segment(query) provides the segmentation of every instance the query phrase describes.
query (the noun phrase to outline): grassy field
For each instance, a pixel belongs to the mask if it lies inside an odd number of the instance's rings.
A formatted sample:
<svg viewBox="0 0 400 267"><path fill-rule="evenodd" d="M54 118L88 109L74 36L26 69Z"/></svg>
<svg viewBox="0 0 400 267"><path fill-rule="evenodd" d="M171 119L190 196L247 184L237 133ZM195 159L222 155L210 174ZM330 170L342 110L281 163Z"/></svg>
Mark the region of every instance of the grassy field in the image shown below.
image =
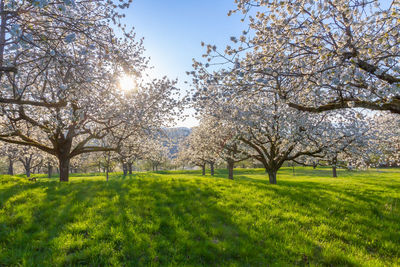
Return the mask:
<svg viewBox="0 0 400 267"><path fill-rule="evenodd" d="M358 172L339 171L339 178L330 178L330 169L297 168L295 177L290 168L283 168L278 175L278 185L267 185L268 178L262 170L235 170L236 181L227 180L225 171L217 171L216 176L202 177L198 171L180 171L149 173L137 173L125 179L114 173L108 183L102 175L75 175L68 184L62 184L53 179L41 178L36 184L19 177L0 176L0 266L74 266L81 265L102 266L106 265L125 266L161 265L226 266L400 266L400 169Z"/></svg>

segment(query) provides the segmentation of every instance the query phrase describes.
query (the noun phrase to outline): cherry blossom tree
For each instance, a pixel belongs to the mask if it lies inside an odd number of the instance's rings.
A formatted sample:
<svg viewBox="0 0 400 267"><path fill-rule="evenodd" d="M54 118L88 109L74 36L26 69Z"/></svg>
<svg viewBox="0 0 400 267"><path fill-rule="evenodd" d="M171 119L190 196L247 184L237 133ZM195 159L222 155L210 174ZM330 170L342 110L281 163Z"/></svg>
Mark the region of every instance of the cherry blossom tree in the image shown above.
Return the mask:
<svg viewBox="0 0 400 267"><path fill-rule="evenodd" d="M307 157L292 161L295 163L307 166L311 164L314 168L318 165L327 165L332 167L332 176L337 178L337 167L342 167L350 170L355 167L366 166L371 153L376 153L379 151L377 145L384 136L379 135L377 129L381 128L381 125L377 125L375 119L360 113L355 113L356 115L352 119L348 119L354 112L347 111L336 114L332 120L333 127L335 135L329 137L330 141L333 145L325 147L324 152L324 157L322 158L316 163L314 158ZM346 118L341 118L341 116L345 116Z"/></svg>
<svg viewBox="0 0 400 267"><path fill-rule="evenodd" d="M60 181L68 181L70 159L85 153L117 150L116 143L109 147L100 146L98 141L109 135L118 136L122 139L132 132L144 133L147 128L160 127L170 121L177 102L173 96L175 92L175 82L165 78L143 83L141 76L147 65L147 59L142 56L143 49L141 41L136 42L133 34L123 29L123 37L118 37L110 21L118 22L121 15L115 10L126 7L130 1L122 1L118 9L112 1L26 1L9 1L10 5L4 7L5 14L12 10L22 11L14 18L5 18L2 23L11 27L15 26L20 29L17 35L10 33L10 40L3 42L3 66L13 63L18 72L3 72L1 77L2 85L0 100L1 115L0 140L6 142L34 147L54 156L59 160ZM122 73L136 76L135 89L125 93L117 83ZM10 49L16 44L17 50Z"/></svg>
<svg viewBox="0 0 400 267"><path fill-rule="evenodd" d="M303 111L314 112L356 107L378 110L386 110L400 115L400 67L398 59L400 55L400 40L398 36L400 28L400 1L358 0L310 1L306 0L237 0L237 9L231 12L241 12L247 16L248 28L241 37L232 37L233 44L227 47L224 52L218 51L215 46L209 45L206 56L210 62L206 66L214 64L214 57L223 58L223 63L231 63L231 68L226 72L235 77L249 76L256 78L251 81L247 80L247 86L242 87L241 93L265 90L264 83L269 80L280 79L285 81L286 86L270 88L274 90L292 107Z"/></svg>
<svg viewBox="0 0 400 267"><path fill-rule="evenodd" d="M168 147L163 144L162 140L151 138L147 140L148 141L144 144L145 148L144 149L145 153L143 153L143 159L147 160L151 163L153 172L154 171L158 171L159 170L159 166L167 161L169 157L168 156Z"/></svg>
<svg viewBox="0 0 400 267"><path fill-rule="evenodd" d="M343 140L357 134L357 128L354 124L358 114L353 110L346 110L334 113L317 114L305 113L290 107L286 103L275 90L279 88L292 86L286 79L264 79L262 74L247 74L235 76L225 70L209 72L197 64L197 70L194 74L194 83L196 90L193 96L193 105L201 114L212 116L236 129L239 141L252 150L240 152L257 160L262 163L268 173L271 184L275 184L277 172L285 161L295 161L305 157L316 157L323 158L327 150L335 147ZM256 79L263 79L258 86L253 86Z"/></svg>
<svg viewBox="0 0 400 267"><path fill-rule="evenodd" d="M110 30L108 26L111 22L126 34L131 35L121 23L120 19L125 16L122 11L128 7L132 1L119 1L118 6L114 1L100 0L62 0L58 1L47 0L20 1L16 0L0 0L0 78L2 83L7 83L7 86L18 92L18 96L13 96L6 92L1 91L0 103L26 104L44 106L61 106L66 104L61 102L51 103L38 98L30 98L28 94L21 94L32 83L49 67L53 57L65 57L64 43L76 43L75 51L79 53L90 50L92 45L99 45L104 49L110 49L104 43L103 34L108 34ZM28 71L27 79L21 81L13 77L17 72ZM81 43L76 41L83 38L90 41L85 50Z"/></svg>
<svg viewBox="0 0 400 267"><path fill-rule="evenodd" d="M155 138L155 132L149 131L145 134L139 135L133 134L124 139L119 147L118 151L118 161L121 163L124 175L125 177L129 173L131 176L132 172L132 166L134 162L141 159L145 159L147 155L151 154L156 147L149 144L154 142L153 138Z"/></svg>
<svg viewBox="0 0 400 267"><path fill-rule="evenodd" d="M228 178L233 180L233 174L234 164L250 158L249 153L248 155L247 147L242 144L238 138L238 133L235 128L230 124L223 120L219 120L213 117L209 116L207 117L205 116L201 118L199 128L202 130L200 131L208 134L200 136L204 138L202 141L203 144L207 144L207 147L217 155L217 158L226 161L227 165L228 173Z"/></svg>
<svg viewBox="0 0 400 267"><path fill-rule="evenodd" d="M26 176L28 179L31 175L32 171L33 170L43 164L43 152L39 151L39 150L32 147L22 146L18 148L20 149L18 159L22 164L25 170Z"/></svg>
<svg viewBox="0 0 400 267"><path fill-rule="evenodd" d="M214 175L214 166L219 158L218 154L222 149L221 144L217 144L213 139L218 136L215 133L216 128L210 127L206 123L197 127L194 127L189 135L180 147L180 152L179 158L183 158L188 159L190 163L194 165L202 168L202 175L205 175L206 169L206 164L209 164L210 166L211 175Z"/></svg>
<svg viewBox="0 0 400 267"><path fill-rule="evenodd" d="M374 136L368 143L368 150L362 152L363 157L358 157L363 159L363 162L372 161L374 157L377 160L376 165L391 166L398 166L400 163L400 117L396 114L379 113L372 116L369 120L372 125L370 135Z"/></svg>
<svg viewBox="0 0 400 267"><path fill-rule="evenodd" d="M0 156L2 156L7 157L8 165L8 169L7 174L12 175L14 175L14 166L15 162L18 158L20 151L19 151L17 146L15 145L9 144L5 144L1 143L1 149Z"/></svg>

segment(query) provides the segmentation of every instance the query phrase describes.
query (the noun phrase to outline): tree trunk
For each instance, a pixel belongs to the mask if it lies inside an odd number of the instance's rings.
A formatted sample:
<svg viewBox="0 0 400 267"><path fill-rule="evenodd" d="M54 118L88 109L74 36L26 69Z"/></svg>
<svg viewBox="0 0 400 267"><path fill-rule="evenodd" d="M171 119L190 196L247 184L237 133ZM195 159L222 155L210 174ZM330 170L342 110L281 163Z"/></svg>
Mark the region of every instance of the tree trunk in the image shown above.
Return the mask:
<svg viewBox="0 0 400 267"><path fill-rule="evenodd" d="M23 165L25 169L26 177L28 177L28 179L31 175L31 161L28 159L23 159L25 160L21 162L23 162Z"/></svg>
<svg viewBox="0 0 400 267"><path fill-rule="evenodd" d="M14 163L11 157L7 158L9 159L8 174L10 175L14 175L14 171L13 166Z"/></svg>
<svg viewBox="0 0 400 267"><path fill-rule="evenodd" d="M129 161L128 164L128 172L131 176L132 174L132 162Z"/></svg>
<svg viewBox="0 0 400 267"><path fill-rule="evenodd" d="M127 167L127 163L122 163L123 175L124 177L127 176L128 168Z"/></svg>
<svg viewBox="0 0 400 267"><path fill-rule="evenodd" d="M270 184L277 184L277 171L275 170L268 170L269 180Z"/></svg>
<svg viewBox="0 0 400 267"><path fill-rule="evenodd" d="M232 180L233 180L233 176L234 162L230 160L227 161L228 174L228 178Z"/></svg>
<svg viewBox="0 0 400 267"><path fill-rule="evenodd" d="M211 162L210 164L210 168L211 176L214 176L214 162Z"/></svg>
<svg viewBox="0 0 400 267"><path fill-rule="evenodd" d="M108 183L109 179L109 169L110 168L106 167L106 180Z"/></svg>
<svg viewBox="0 0 400 267"><path fill-rule="evenodd" d="M60 178L60 182L68 182L69 180L69 169L70 161L69 157L64 156L60 156L58 160L59 160L59 166Z"/></svg>
<svg viewBox="0 0 400 267"><path fill-rule="evenodd" d="M313 169L316 169L317 165L317 163L315 162L313 162Z"/></svg>
<svg viewBox="0 0 400 267"><path fill-rule="evenodd" d="M204 163L202 166L202 175L205 176L206 171L206 167Z"/></svg>
<svg viewBox="0 0 400 267"><path fill-rule="evenodd" d="M335 156L332 161L332 171L333 177L335 177L336 179L337 175L337 166L336 168L337 162L337 156Z"/></svg>
<svg viewBox="0 0 400 267"><path fill-rule="evenodd" d="M51 178L52 174L52 170L53 168L51 164L49 162L48 164L48 178Z"/></svg>
<svg viewBox="0 0 400 267"><path fill-rule="evenodd" d="M337 175L337 170L336 165L332 165L332 171L333 177L335 177L336 179Z"/></svg>

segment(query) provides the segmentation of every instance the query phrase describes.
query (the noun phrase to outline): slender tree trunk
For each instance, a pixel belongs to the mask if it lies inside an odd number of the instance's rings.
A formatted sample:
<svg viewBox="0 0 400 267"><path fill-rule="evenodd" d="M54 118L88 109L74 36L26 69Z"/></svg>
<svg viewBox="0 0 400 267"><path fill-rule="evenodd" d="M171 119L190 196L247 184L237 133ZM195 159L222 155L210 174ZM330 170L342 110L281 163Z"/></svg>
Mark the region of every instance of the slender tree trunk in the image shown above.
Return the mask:
<svg viewBox="0 0 400 267"><path fill-rule="evenodd" d="M48 178L51 178L52 174L53 167L49 161L48 166Z"/></svg>
<svg viewBox="0 0 400 267"><path fill-rule="evenodd" d="M232 160L228 160L227 162L228 174L228 178L232 180L233 180L233 176L234 162Z"/></svg>
<svg viewBox="0 0 400 267"><path fill-rule="evenodd" d="M211 176L214 176L214 162L211 162L210 164L210 168Z"/></svg>
<svg viewBox="0 0 400 267"><path fill-rule="evenodd" d="M317 165L317 163L315 162L313 162L313 169L316 169Z"/></svg>
<svg viewBox="0 0 400 267"><path fill-rule="evenodd" d="M332 174L335 179L337 176L337 166L336 168L337 162L337 156L335 156L332 161Z"/></svg>
<svg viewBox="0 0 400 267"><path fill-rule="evenodd" d="M109 167L106 167L106 180L108 183L109 179Z"/></svg>
<svg viewBox="0 0 400 267"><path fill-rule="evenodd" d="M13 165L14 163L11 157L8 157L9 163L8 170L8 174L10 175L14 175L14 170Z"/></svg>
<svg viewBox="0 0 400 267"><path fill-rule="evenodd" d="M275 170L268 170L269 180L270 184L277 184L277 171Z"/></svg>
<svg viewBox="0 0 400 267"><path fill-rule="evenodd" d="M204 163L202 166L202 175L205 176L206 171L206 167Z"/></svg>

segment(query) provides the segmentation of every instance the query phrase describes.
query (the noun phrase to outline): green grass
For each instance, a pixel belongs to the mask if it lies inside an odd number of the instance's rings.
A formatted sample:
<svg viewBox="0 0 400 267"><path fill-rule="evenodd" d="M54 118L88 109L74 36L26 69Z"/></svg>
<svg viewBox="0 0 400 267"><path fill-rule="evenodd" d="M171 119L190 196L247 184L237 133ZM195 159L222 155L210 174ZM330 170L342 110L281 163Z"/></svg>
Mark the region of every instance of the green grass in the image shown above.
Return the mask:
<svg viewBox="0 0 400 267"><path fill-rule="evenodd" d="M235 170L237 181L226 180L226 171L217 171L216 177L202 177L198 171L184 171L137 173L124 179L118 174L113 174L108 184L102 174L88 175L74 175L69 184L60 183L53 179L40 178L38 183L31 183L20 177L0 176L0 266L75 266L79 265L104 266L155 266L159 265L228 266L400 266L400 169L390 169L375 171L355 172L339 171L339 178L330 178L330 169L296 168L296 176L292 176L292 168L283 168L278 175L278 185L267 185L268 179L263 170Z"/></svg>

